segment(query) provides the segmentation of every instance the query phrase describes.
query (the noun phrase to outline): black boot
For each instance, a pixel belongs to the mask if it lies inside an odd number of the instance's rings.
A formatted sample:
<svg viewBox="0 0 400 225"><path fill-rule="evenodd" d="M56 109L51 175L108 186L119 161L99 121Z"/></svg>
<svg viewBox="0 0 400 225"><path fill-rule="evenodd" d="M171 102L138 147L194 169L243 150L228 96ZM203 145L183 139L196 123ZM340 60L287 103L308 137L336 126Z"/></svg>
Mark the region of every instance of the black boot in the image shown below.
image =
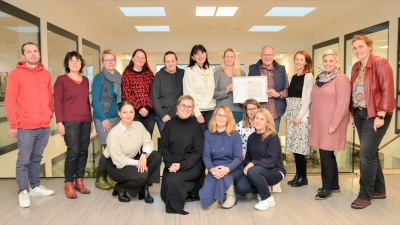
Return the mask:
<svg viewBox="0 0 400 225"><path fill-rule="evenodd" d="M154 201L154 199L150 194L148 190L148 184L145 184L139 192L139 200L145 199L143 200L147 203L153 203Z"/></svg>
<svg viewBox="0 0 400 225"><path fill-rule="evenodd" d="M308 185L308 179L305 177L299 177L297 181L292 184L292 187L300 187L304 185Z"/></svg>
<svg viewBox="0 0 400 225"><path fill-rule="evenodd" d="M118 200L121 202L130 202L130 198L127 196L126 192L123 188L119 188L118 185L116 185L113 190L112 195L114 196L118 195Z"/></svg>
<svg viewBox="0 0 400 225"><path fill-rule="evenodd" d="M298 178L299 180L299 175L296 171L295 177L291 180L287 182L289 184L287 185L291 185L296 182L297 182Z"/></svg>

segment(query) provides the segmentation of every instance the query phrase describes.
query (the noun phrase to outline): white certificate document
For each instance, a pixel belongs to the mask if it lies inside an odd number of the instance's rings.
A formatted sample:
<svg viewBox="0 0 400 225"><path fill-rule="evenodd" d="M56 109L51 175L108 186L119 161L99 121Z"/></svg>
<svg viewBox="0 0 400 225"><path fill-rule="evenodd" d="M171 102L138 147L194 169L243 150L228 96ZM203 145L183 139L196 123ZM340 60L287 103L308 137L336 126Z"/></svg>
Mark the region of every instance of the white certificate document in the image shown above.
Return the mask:
<svg viewBox="0 0 400 225"><path fill-rule="evenodd" d="M234 88L233 95L233 99L234 103L242 103L247 100L247 99L252 98L258 101L259 102L268 102L267 89L267 77L265 76L249 76L247 77L232 77L232 81Z"/></svg>

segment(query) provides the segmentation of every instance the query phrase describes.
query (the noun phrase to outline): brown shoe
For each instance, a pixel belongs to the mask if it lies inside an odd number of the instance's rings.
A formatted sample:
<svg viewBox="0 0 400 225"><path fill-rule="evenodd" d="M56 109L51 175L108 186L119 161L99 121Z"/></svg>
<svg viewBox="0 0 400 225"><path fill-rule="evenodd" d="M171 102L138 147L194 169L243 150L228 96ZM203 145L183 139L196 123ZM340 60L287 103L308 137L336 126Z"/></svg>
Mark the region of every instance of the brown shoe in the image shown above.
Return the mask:
<svg viewBox="0 0 400 225"><path fill-rule="evenodd" d="M357 198L357 199L352 202L351 207L355 209L362 209L370 205L371 203L371 201L369 200L365 200Z"/></svg>
<svg viewBox="0 0 400 225"><path fill-rule="evenodd" d="M372 199L385 199L386 197L386 192L374 192L373 197L372 195Z"/></svg>
<svg viewBox="0 0 400 225"><path fill-rule="evenodd" d="M90 190L85 187L83 183L83 178L76 178L75 181L75 189L79 191L80 193L85 194L89 194L90 192Z"/></svg>
<svg viewBox="0 0 400 225"><path fill-rule="evenodd" d="M65 182L65 188L64 186L65 193L67 197L67 198L72 199L76 198L77 196L73 186L73 182Z"/></svg>

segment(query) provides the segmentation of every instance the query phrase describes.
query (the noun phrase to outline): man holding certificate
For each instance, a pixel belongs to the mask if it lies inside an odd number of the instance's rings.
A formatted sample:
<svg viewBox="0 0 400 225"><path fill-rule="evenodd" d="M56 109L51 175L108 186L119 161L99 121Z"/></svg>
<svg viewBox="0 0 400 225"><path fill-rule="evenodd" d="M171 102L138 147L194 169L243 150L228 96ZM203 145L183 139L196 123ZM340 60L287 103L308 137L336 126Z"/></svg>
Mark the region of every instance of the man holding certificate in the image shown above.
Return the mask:
<svg viewBox="0 0 400 225"><path fill-rule="evenodd" d="M268 109L272 115L274 119L276 131L279 132L280 118L284 113L286 109L286 99L288 95L288 90L289 84L285 68L283 65L280 65L274 60L275 56L274 50L272 46L263 46L260 56L261 58L256 64L250 65L249 70L249 76L267 76L268 91L267 89L268 101L266 102L260 102L262 107Z"/></svg>

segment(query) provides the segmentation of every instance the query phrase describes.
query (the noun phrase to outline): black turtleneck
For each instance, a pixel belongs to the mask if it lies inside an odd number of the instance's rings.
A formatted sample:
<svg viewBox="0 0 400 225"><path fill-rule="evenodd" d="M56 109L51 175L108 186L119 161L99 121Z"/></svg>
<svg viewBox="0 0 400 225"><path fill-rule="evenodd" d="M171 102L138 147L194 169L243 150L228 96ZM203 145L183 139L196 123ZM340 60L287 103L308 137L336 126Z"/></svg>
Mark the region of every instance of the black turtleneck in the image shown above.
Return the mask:
<svg viewBox="0 0 400 225"><path fill-rule="evenodd" d="M160 144L161 152L166 168L170 167L172 163L180 163L180 170L187 170L193 167L202 158L204 143L204 135L200 125L194 117L190 117L186 119L181 119L178 115L166 123L161 135L161 139Z"/></svg>

